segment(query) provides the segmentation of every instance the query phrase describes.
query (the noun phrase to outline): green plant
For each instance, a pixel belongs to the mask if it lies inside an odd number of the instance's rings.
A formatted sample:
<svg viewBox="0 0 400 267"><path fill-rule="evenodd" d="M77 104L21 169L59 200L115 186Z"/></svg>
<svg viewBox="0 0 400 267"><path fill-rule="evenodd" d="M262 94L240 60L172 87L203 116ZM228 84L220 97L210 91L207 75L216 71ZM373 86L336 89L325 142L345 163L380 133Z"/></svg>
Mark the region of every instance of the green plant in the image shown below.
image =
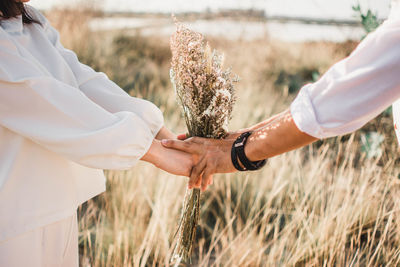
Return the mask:
<svg viewBox="0 0 400 267"><path fill-rule="evenodd" d="M360 4L358 4L352 7L355 12L360 19L361 24L367 35L371 32L372 32L377 28L378 28L381 23L378 18L377 15L377 13L373 13L369 8L366 13L364 13L362 12Z"/></svg>

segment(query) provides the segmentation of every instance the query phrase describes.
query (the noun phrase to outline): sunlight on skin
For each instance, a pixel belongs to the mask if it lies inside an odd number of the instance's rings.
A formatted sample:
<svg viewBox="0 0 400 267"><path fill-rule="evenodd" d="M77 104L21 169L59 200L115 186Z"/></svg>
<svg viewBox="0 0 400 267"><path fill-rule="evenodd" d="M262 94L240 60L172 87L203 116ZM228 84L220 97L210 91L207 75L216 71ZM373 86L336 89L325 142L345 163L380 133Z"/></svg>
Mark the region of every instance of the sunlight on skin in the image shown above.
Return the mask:
<svg viewBox="0 0 400 267"><path fill-rule="evenodd" d="M300 131L295 124L289 110L288 110L275 117L275 119L271 121L262 128L254 132L250 137L246 145L245 150L246 156L252 161L256 161L268 158L293 150L311 143L318 139Z"/></svg>
<svg viewBox="0 0 400 267"><path fill-rule="evenodd" d="M213 173L228 173L236 171L231 161L231 148L235 138L243 132L250 130L255 131L249 138L245 147L245 155L252 161L256 161L269 158L309 144L318 139L300 131L295 124L289 110L286 111L252 127L230 134L227 139L219 140L194 137L184 141L176 140L163 140L162 143L166 147L180 150L193 154L195 165L191 171L189 183L189 188L197 187L205 190L210 183Z"/></svg>

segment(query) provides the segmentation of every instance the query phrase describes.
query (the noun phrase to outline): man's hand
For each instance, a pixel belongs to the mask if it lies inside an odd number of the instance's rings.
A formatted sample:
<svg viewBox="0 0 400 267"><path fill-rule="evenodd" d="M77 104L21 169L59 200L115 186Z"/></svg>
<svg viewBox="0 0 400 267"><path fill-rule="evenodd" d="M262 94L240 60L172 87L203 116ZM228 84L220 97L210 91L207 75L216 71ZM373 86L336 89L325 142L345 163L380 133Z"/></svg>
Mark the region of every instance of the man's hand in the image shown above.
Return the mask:
<svg viewBox="0 0 400 267"><path fill-rule="evenodd" d="M204 191L212 182L212 175L215 173L230 173L236 171L231 161L231 148L234 140L219 140L195 137L183 140L162 140L163 145L168 148L173 149L192 154L194 163L195 165L191 171L190 175L189 186L190 189L194 187L200 188Z"/></svg>
<svg viewBox="0 0 400 267"><path fill-rule="evenodd" d="M291 115L289 110L287 110L249 128L229 134L225 139L221 140L198 138L190 138L184 141L176 140L163 140L162 143L165 147L177 149L192 154L195 166L191 172L189 186L201 186L203 190L206 188L211 175L215 173L227 173L236 171L231 161L231 147L237 137L242 133L248 131L253 131L253 134L249 137L244 152L249 161L257 161L273 157L309 144L318 139L305 133L298 129ZM185 138L180 134L180 139Z"/></svg>

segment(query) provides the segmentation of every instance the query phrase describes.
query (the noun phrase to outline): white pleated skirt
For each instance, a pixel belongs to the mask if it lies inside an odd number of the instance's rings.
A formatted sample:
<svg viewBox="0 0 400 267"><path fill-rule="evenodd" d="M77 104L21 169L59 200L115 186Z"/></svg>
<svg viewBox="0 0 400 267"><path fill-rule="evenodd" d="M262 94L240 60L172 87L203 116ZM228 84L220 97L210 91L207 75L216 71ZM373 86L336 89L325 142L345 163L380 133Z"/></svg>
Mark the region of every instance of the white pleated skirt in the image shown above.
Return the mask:
<svg viewBox="0 0 400 267"><path fill-rule="evenodd" d="M78 246L78 229L77 216L75 212L75 215L54 223L33 230L2 242L0 244L0 266L15 267L78 267L79 263Z"/></svg>

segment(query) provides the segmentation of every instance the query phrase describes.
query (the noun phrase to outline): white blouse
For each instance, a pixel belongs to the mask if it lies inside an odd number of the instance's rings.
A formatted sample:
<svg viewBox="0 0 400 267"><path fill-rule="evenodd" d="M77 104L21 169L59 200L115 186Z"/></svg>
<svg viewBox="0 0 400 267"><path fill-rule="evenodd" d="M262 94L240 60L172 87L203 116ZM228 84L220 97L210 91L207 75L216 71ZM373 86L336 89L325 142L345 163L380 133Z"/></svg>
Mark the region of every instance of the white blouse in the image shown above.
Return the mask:
<svg viewBox="0 0 400 267"><path fill-rule="evenodd" d="M349 133L358 129L378 115L393 103L393 109L395 125L400 125L400 101L396 101L400 96L400 0L393 1L389 18L374 32L368 35L359 45L351 55L333 66L316 82L303 87L291 105L291 113L295 123L301 131L317 138L325 138ZM395 127L397 135L400 141L399 127Z"/></svg>
<svg viewBox="0 0 400 267"><path fill-rule="evenodd" d="M129 169L146 153L157 133L163 125L163 117L159 109L150 102L132 97L111 81L102 73L98 73L79 62L75 54L61 45L58 33L40 13L29 6L28 11L43 24L23 25L21 17L0 22L0 242L29 230L48 224L72 215L80 204L105 190L105 179L102 169Z"/></svg>

